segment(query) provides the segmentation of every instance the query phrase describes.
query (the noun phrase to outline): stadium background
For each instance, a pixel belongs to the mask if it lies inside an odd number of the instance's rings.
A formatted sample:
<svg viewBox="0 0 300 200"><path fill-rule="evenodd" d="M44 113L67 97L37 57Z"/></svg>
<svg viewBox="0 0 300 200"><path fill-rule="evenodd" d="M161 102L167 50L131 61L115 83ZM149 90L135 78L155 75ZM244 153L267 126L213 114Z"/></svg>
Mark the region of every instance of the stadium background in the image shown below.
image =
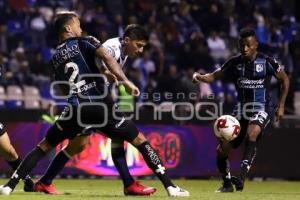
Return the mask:
<svg viewBox="0 0 300 200"><path fill-rule="evenodd" d="M141 57L127 62L126 73L139 87L144 94L148 94L147 98L130 99L130 102L146 102L155 104L164 110L161 120L155 120L152 106L145 106L141 111L140 117L136 122L162 156L173 177L213 177L218 175L215 163L215 147L217 143L211 128L212 120L204 121L194 116L188 120L173 120L171 108L179 102L189 102L192 106L205 102L215 102L222 106L225 113L229 113L235 103L235 91L232 85L219 81L212 85L203 84L197 85L191 83L192 74L196 71L205 72L214 70L232 55L238 52L237 47L238 30L242 27L254 27L260 44L260 50L276 58L284 65L291 82L290 92L286 105L286 117L280 124L274 123L270 131L264 135L255 164L250 177L300 179L299 169L300 165L298 142L300 138L299 132L300 98L300 64L299 60L300 50L300 13L295 11L300 10L299 1L291 0L222 1L196 0L163 0L159 1L143 0L115 0L111 1L99 0L55 0L0 0L0 60L1 68L0 91L0 120L6 124L13 144L22 157L41 139L50 125L45 122L45 115L49 114L49 107L54 99L50 96L51 69L48 63L55 47L56 41L51 23L54 13L60 10L75 10L80 16L85 35L94 35L103 42L108 38L121 36L127 24L136 23L143 25L150 34L150 45ZM91 137L89 147L67 164L67 168L62 171L61 176L117 175L112 163L110 155L109 141L101 136L95 135ZM133 147L127 146L127 162L133 174L138 176L151 174ZM179 117L191 116L191 108L186 106L176 106L175 114ZM41 175L55 153L54 152L35 169L34 174ZM240 151L236 151L231 157L233 171L239 169ZM0 162L0 174L9 175L10 171L6 163ZM278 95L278 82L272 80L273 96L275 102ZM201 115L212 108L204 104L197 113ZM122 88L115 92L122 94ZM190 93L197 94L190 98ZM208 98L213 93L215 98ZM167 98L172 94L172 98Z"/></svg>

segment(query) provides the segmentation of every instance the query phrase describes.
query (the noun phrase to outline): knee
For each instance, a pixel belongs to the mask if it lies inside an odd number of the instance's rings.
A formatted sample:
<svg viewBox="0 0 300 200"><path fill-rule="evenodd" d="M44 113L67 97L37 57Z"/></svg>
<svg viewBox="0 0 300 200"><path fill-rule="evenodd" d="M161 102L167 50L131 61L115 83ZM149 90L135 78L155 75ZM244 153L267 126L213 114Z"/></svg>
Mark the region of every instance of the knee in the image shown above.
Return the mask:
<svg viewBox="0 0 300 200"><path fill-rule="evenodd" d="M112 139L111 143L111 147L112 149L117 148L123 148L124 146L124 142L125 141L121 140Z"/></svg>
<svg viewBox="0 0 300 200"><path fill-rule="evenodd" d="M7 149L5 151L3 156L5 160L9 161L13 161L17 159L18 159L18 155L15 150L13 146L11 144L10 147Z"/></svg>
<svg viewBox="0 0 300 200"><path fill-rule="evenodd" d="M82 152L83 151L85 146L79 145L77 147L71 146L68 145L64 150L65 151L71 156L73 156Z"/></svg>
<svg viewBox="0 0 300 200"><path fill-rule="evenodd" d="M76 143L76 145L73 145L71 142L64 150L71 156L73 156L80 153L84 150L88 143L88 141L83 141L79 143Z"/></svg>
<svg viewBox="0 0 300 200"><path fill-rule="evenodd" d="M224 152L221 146L222 145L218 145L216 149L217 156L224 156Z"/></svg>
<svg viewBox="0 0 300 200"><path fill-rule="evenodd" d="M142 133L139 133L137 137L131 142L134 146L138 146L145 142L146 141L147 141L145 137Z"/></svg>
<svg viewBox="0 0 300 200"><path fill-rule="evenodd" d="M254 131L249 131L248 133L248 137L250 141L256 141L260 133L261 132L257 131L253 130Z"/></svg>
<svg viewBox="0 0 300 200"><path fill-rule="evenodd" d="M225 148L221 146L223 145L219 144L216 149L217 155L219 157L228 157L229 152L229 148Z"/></svg>

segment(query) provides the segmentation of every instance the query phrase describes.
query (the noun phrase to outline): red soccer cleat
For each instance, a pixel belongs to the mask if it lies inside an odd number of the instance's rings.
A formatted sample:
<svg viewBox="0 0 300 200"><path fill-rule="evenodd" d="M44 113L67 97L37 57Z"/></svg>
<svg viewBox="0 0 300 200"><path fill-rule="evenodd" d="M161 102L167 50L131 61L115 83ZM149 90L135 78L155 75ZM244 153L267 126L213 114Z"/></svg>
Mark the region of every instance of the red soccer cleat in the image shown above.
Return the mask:
<svg viewBox="0 0 300 200"><path fill-rule="evenodd" d="M55 186L52 184L48 185L41 183L43 182L37 181L39 182L36 182L34 186L34 190L37 192L42 192L46 194L54 195L58 195L59 194L56 190Z"/></svg>
<svg viewBox="0 0 300 200"><path fill-rule="evenodd" d="M126 188L124 188L124 194L127 195L141 196L150 195L154 193L155 191L156 193L156 188L152 187L143 186L140 182L136 181L128 187Z"/></svg>

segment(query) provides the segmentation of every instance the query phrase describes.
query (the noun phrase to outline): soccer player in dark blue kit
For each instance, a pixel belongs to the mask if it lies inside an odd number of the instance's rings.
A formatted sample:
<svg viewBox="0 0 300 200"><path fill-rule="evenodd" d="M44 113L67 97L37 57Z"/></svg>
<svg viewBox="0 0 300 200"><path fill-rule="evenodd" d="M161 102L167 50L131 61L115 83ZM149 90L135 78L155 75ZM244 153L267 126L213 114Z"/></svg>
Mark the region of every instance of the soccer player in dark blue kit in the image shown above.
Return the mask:
<svg viewBox="0 0 300 200"><path fill-rule="evenodd" d="M148 33L139 25L135 24L131 24L126 27L122 38L117 37L109 39L104 43L102 45L114 58L123 68L128 57L134 58L141 54L148 41ZM126 156L124 148L124 140L115 139L111 141L111 154L114 164L118 171L123 182L125 195L141 195L141 196L153 194L156 190L156 188L146 186L135 180L131 175L128 168L126 160ZM40 180L35 183L35 191L39 192L43 192L47 194L56 194L58 193L54 184L53 185L53 180L58 173L71 158L73 156L83 150L85 142L81 140L77 144L78 140L74 140L69 142L67 146L65 147L58 153L49 166L45 174L41 178ZM97 65L100 70L107 78L110 83L118 82L116 77L108 70L102 62L98 60ZM86 36L85 39L96 47L101 42L92 36Z"/></svg>
<svg viewBox="0 0 300 200"><path fill-rule="evenodd" d="M115 75L118 81L122 81L125 88L132 95L138 96L140 92L136 86L127 79L120 66L115 60L101 45L95 46L85 40L81 36L82 31L80 26L80 22L76 14L72 12L65 12L57 15L55 21L55 29L58 33L60 42L52 59L52 63L55 74L55 80L61 83L68 83L64 89L68 95L68 103L72 106L66 106L59 118L55 123L48 131L45 138L28 154L6 184L0 187L0 194L9 195L14 189L20 180L27 176L43 157L65 139L84 141L88 135L98 130L107 136L114 139L118 138L128 141L137 148L142 155L149 168L156 174L163 184L169 196L189 196L189 192L174 185L168 176L160 158L142 134L138 130L132 121L126 120L123 116L122 120L116 119L112 113L115 104L110 95L104 81L96 79L95 74L100 74L94 58L101 58L111 73ZM118 117L122 117L122 113L118 113Z"/></svg>
<svg viewBox="0 0 300 200"><path fill-rule="evenodd" d="M239 105L234 113L240 120L241 127L241 131L238 137L232 141L228 142L220 139L220 143L217 148L217 166L219 171L222 175L223 181L223 185L215 192L234 192L233 186L234 184L237 191L242 191L244 187L244 182L247 174L256 155L257 141L270 123L274 110L278 121L284 116L284 107L289 85L289 80L282 66L273 58L271 58L257 51L258 44L254 30L250 29L243 29L240 33L239 44L240 54L228 60L223 66L212 73L208 73L203 75L199 73L195 73L193 77L193 82L202 82L211 83L218 79L223 78L233 82L235 84L238 94L238 99ZM236 177L230 175L228 156L231 150L238 148L245 139L245 149L241 164L240 175ZM272 104L270 94L270 80L273 75L281 82L281 89L279 101L275 111Z"/></svg>

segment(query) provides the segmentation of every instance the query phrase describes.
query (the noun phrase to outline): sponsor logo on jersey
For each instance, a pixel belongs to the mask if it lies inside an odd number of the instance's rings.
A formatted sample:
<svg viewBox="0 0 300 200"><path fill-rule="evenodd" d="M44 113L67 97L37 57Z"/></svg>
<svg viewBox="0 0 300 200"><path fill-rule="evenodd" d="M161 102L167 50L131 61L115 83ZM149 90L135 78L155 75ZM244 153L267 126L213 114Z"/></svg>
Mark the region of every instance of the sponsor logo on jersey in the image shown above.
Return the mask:
<svg viewBox="0 0 300 200"><path fill-rule="evenodd" d="M239 88L249 89L253 89L264 88L264 79L261 79L253 80L242 77L237 80L237 84Z"/></svg>

